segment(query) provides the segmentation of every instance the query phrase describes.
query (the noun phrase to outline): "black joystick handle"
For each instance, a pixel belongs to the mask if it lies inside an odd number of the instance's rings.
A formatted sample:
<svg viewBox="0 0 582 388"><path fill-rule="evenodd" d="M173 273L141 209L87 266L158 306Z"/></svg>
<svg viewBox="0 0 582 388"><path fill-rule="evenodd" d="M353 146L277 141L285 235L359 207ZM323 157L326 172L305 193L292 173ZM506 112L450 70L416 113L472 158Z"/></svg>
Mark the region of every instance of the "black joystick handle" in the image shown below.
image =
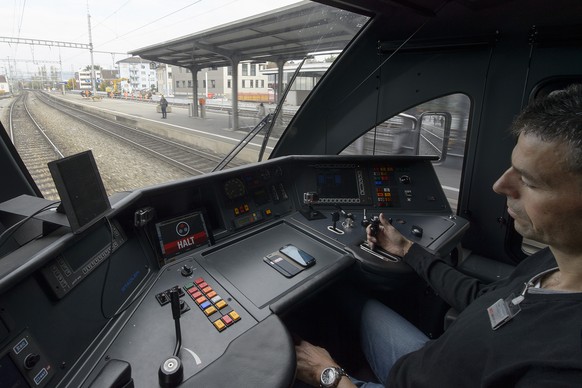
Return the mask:
<svg viewBox="0 0 582 388"><path fill-rule="evenodd" d="M336 230L337 221L339 221L340 217L340 213L336 211L335 210L332 214L333 229Z"/></svg>
<svg viewBox="0 0 582 388"><path fill-rule="evenodd" d="M166 388L176 387L182 382L184 374L183 370L183 366L178 355L181 348L181 335L180 320L181 312L179 295L179 291L177 287L175 287L170 290L170 299L173 319L175 323L176 337L176 343L173 356L167 358L160 367L158 373L159 383L161 387Z"/></svg>
<svg viewBox="0 0 582 388"><path fill-rule="evenodd" d="M370 224L370 231L372 236L376 236L379 230L380 222L380 221L379 217L375 216L374 216L371 221Z"/></svg>

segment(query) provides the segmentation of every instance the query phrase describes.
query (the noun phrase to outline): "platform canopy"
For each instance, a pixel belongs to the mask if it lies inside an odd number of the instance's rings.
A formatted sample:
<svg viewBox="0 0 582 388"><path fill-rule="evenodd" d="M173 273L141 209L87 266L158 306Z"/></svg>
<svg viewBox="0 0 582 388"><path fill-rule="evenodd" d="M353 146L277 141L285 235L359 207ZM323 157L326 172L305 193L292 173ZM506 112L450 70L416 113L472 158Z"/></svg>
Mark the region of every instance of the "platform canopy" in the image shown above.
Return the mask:
<svg viewBox="0 0 582 388"><path fill-rule="evenodd" d="M233 61L278 62L302 58L311 53L342 50L366 22L368 17L309 1L304 1L256 16L206 30L172 40L128 52L147 60L198 70L211 67L232 66Z"/></svg>

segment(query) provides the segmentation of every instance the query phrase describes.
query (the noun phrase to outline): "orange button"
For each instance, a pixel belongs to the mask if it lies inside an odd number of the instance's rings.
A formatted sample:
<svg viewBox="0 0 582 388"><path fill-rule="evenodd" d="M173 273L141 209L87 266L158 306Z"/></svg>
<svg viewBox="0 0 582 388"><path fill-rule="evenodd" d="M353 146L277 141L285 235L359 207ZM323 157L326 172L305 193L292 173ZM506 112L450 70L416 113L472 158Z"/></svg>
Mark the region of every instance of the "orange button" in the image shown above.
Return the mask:
<svg viewBox="0 0 582 388"><path fill-rule="evenodd" d="M207 294L213 290L210 286L208 286L204 288L203 287L202 292L204 292L206 294Z"/></svg>
<svg viewBox="0 0 582 388"><path fill-rule="evenodd" d="M207 295L208 298L210 299L214 298L217 294L215 291L210 291Z"/></svg>
<svg viewBox="0 0 582 388"><path fill-rule="evenodd" d="M221 331L225 329L226 327L225 323L221 320L219 319L215 321L214 320L213 324L218 331Z"/></svg>
<svg viewBox="0 0 582 388"><path fill-rule="evenodd" d="M241 319L238 313L235 312L237 311L232 311L228 314L235 322Z"/></svg>
<svg viewBox="0 0 582 388"><path fill-rule="evenodd" d="M199 297L194 301L199 305L206 301L208 299L204 296L201 296Z"/></svg>

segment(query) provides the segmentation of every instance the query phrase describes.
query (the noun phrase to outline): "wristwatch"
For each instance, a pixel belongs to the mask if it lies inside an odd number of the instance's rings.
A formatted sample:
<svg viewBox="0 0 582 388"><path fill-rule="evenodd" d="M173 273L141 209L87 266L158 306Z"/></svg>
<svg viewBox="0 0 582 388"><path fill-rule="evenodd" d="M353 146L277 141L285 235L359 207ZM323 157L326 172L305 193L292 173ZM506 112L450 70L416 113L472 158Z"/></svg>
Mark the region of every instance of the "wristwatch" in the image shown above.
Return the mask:
<svg viewBox="0 0 582 388"><path fill-rule="evenodd" d="M320 378L320 387L325 388L336 388L340 381L343 376L348 376L346 372L342 368L338 367L326 367L322 372Z"/></svg>

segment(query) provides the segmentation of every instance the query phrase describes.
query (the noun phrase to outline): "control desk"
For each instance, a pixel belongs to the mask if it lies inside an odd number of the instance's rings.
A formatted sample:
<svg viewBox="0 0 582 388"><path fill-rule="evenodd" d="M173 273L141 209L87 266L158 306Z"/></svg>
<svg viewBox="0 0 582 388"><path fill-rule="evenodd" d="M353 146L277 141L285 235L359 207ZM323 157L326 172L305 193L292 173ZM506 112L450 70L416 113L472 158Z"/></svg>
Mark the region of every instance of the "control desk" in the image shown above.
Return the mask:
<svg viewBox="0 0 582 388"><path fill-rule="evenodd" d="M447 255L458 242L469 223L453 214L434 171L430 157L289 156L111 197L113 211L103 220L81 234L72 234L64 227L17 249L0 259L0 379L25 387L87 387L110 386L113 381L132 381L138 387L179 386L289 386L294 378L295 356L291 337L280 317L298 307L301 299L312 295L346 271L362 271L392 281L395 287L412 271L396 257L385 256L364 247L365 227L382 211L405 236L438 254ZM281 253L282 246L291 245L294 251Z"/></svg>

